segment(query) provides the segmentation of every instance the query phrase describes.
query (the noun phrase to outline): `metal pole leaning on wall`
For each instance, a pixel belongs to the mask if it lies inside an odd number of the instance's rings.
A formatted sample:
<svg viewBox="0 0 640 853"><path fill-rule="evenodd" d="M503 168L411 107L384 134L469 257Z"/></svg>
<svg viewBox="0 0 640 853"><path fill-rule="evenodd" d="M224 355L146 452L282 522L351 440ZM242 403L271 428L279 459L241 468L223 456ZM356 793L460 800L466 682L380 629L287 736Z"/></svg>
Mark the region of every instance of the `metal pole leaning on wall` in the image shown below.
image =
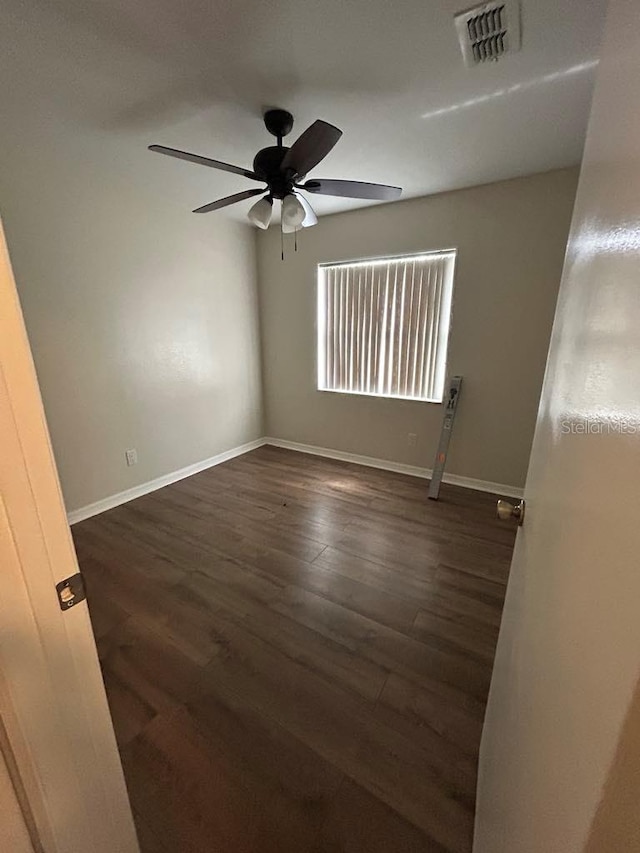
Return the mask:
<svg viewBox="0 0 640 853"><path fill-rule="evenodd" d="M440 488L445 467L450 440L462 384L462 376L455 376L450 379L447 394L445 408L439 443L434 462L432 475L429 487L428 495L429 499L438 500Z"/></svg>

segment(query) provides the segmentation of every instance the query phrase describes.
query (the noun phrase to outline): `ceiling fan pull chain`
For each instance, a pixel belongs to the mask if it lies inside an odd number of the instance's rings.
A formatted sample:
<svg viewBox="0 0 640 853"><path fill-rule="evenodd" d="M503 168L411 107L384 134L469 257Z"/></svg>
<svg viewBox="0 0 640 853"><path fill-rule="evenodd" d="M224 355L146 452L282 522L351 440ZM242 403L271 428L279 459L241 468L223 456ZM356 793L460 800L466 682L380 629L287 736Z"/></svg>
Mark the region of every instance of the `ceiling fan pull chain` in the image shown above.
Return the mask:
<svg viewBox="0 0 640 853"><path fill-rule="evenodd" d="M297 244L297 233L298 229L296 228L294 232L294 250L296 253L298 249Z"/></svg>
<svg viewBox="0 0 640 853"><path fill-rule="evenodd" d="M280 224L281 226L281 260L284 261L284 234L283 230L282 219Z"/></svg>

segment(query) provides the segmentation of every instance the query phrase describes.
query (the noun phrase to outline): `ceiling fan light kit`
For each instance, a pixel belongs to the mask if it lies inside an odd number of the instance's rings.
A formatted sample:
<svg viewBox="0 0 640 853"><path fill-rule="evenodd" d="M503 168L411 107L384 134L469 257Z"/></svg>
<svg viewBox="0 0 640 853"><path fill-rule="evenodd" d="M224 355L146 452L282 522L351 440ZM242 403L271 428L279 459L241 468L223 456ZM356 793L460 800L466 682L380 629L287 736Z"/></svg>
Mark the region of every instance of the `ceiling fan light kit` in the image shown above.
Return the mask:
<svg viewBox="0 0 640 853"><path fill-rule="evenodd" d="M273 200L269 197L263 197L251 207L248 213L248 218L251 223L264 230L268 228L272 217L273 209Z"/></svg>
<svg viewBox="0 0 640 853"><path fill-rule="evenodd" d="M282 201L281 221L284 225L295 228L302 226L305 219L306 213L304 208L294 193L290 193L285 195Z"/></svg>
<svg viewBox="0 0 640 853"><path fill-rule="evenodd" d="M304 131L291 147L284 146L281 141L293 129L293 115L285 110L271 109L264 114L263 119L267 130L276 137L277 145L261 149L255 156L252 169L247 169L187 152L159 145L149 145L149 150L201 165L236 174L266 184L265 188L243 191L194 209L195 213L207 213L258 195L264 196L251 207L248 213L249 222L262 229L268 228L273 213L273 198L281 201L281 229L283 233L290 233L317 224L317 217L311 206L300 190L314 194L373 200L392 200L400 197L402 190L398 187L354 181L317 179L301 183L309 172L328 155L342 135L342 131L327 122L318 119Z"/></svg>

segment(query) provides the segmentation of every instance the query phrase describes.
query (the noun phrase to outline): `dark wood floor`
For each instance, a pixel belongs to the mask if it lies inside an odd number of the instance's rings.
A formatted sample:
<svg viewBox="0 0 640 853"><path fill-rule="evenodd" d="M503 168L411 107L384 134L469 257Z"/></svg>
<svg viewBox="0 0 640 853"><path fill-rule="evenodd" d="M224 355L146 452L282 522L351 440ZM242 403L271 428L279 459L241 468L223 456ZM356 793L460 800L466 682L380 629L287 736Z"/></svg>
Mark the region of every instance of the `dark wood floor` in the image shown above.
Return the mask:
<svg viewBox="0 0 640 853"><path fill-rule="evenodd" d="M143 853L457 853L471 849L478 747L514 536L513 529L494 520L495 496L444 485L440 502L428 502L424 480L265 447L83 522L73 527L108 695Z"/></svg>

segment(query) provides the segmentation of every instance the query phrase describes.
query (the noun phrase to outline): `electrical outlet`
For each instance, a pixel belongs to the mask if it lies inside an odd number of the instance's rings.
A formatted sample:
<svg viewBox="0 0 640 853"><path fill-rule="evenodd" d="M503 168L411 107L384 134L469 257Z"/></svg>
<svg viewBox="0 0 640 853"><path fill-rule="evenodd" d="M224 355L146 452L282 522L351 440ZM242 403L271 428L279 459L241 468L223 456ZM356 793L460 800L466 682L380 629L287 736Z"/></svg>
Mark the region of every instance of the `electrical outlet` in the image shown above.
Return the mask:
<svg viewBox="0 0 640 853"><path fill-rule="evenodd" d="M409 433L407 439L408 446L413 447L415 447L417 442L417 434L413 433Z"/></svg>
<svg viewBox="0 0 640 853"><path fill-rule="evenodd" d="M136 465L138 460L137 453L137 449L130 449L125 451L125 455L126 461L127 466L131 466Z"/></svg>

